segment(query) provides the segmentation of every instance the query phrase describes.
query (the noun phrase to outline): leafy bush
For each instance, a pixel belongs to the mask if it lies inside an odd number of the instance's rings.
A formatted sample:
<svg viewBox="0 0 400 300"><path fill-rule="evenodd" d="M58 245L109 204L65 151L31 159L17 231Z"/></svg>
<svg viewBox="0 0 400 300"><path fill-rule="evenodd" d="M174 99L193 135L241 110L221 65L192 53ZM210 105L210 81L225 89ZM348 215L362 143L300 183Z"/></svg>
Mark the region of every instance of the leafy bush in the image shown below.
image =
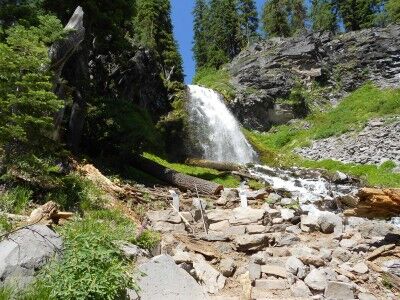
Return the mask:
<svg viewBox="0 0 400 300"><path fill-rule="evenodd" d="M0 195L0 211L11 213L19 213L27 207L32 196L32 191L24 187L20 186L7 191Z"/></svg>
<svg viewBox="0 0 400 300"><path fill-rule="evenodd" d="M149 249L149 250L155 247L160 240L160 234L156 232L149 230L145 230L135 242L138 246L144 249Z"/></svg>
<svg viewBox="0 0 400 300"><path fill-rule="evenodd" d="M56 261L47 266L40 274L39 280L34 287L42 292L47 291L49 299L120 299L124 297L126 288L136 288L129 274L132 270L130 264L122 255L114 242L120 240L133 240L135 233L135 225L116 211L99 211L97 212L89 213L85 219L76 221L61 228L61 233L64 238L65 251L60 262Z"/></svg>

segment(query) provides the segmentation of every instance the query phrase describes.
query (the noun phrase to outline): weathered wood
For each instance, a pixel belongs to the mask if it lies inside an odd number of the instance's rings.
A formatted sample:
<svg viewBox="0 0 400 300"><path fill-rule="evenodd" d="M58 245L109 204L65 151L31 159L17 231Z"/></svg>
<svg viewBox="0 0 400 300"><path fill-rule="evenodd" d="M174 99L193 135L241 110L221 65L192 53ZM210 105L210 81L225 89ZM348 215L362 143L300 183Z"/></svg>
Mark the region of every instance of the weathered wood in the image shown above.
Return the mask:
<svg viewBox="0 0 400 300"><path fill-rule="evenodd" d="M366 256L366 260L373 260L378 257L382 255L385 252L394 249L396 245L394 244L390 244L388 245L384 245L374 250L373 252Z"/></svg>
<svg viewBox="0 0 400 300"><path fill-rule="evenodd" d="M185 163L194 166L209 168L214 169L220 171L238 171L244 167L241 165L229 162L220 162L202 159L197 159L191 158L193 159L187 159Z"/></svg>
<svg viewBox="0 0 400 300"><path fill-rule="evenodd" d="M219 194L222 189L223 191L223 186L210 181L187 175L165 167L150 160L142 157L136 158L134 162L137 167L142 170L161 180L183 189L186 190L196 191L196 185L199 192L200 193L208 195L209 194L214 195Z"/></svg>

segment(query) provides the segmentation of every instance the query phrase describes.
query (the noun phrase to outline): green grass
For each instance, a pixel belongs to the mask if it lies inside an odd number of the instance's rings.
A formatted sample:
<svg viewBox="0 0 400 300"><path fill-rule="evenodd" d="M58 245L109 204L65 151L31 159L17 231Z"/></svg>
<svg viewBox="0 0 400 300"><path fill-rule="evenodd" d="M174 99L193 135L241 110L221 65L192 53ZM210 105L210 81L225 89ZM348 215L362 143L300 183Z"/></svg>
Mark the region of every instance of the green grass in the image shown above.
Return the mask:
<svg viewBox="0 0 400 300"><path fill-rule="evenodd" d="M338 170L349 174L363 178L369 185L380 186L400 187L400 175L392 172L393 165L384 165L380 166L370 165L346 164L331 160L314 161L300 158L292 152L295 148L308 146L314 140L342 134L349 131L359 131L364 127L368 120L379 117L394 115L400 115L400 89L386 89L382 90L370 84L367 84L349 95L336 107L327 112L310 115L306 120L310 125L309 129L296 128L296 124L288 125L283 125L272 128L269 133L260 133L243 130L248 139L259 152L262 161L267 164L278 166L293 166L297 165L312 168L322 168L330 171L334 171Z"/></svg>
<svg viewBox="0 0 400 300"><path fill-rule="evenodd" d="M201 178L207 180L215 182L224 186L225 187L238 187L240 183L238 179L231 175L225 172L220 172L216 170L207 168L191 166L183 164L175 163L171 163L153 154L145 153L142 155L146 158L179 172Z"/></svg>
<svg viewBox="0 0 400 300"><path fill-rule="evenodd" d="M213 68L203 68L198 70L196 74L193 79L193 83L199 85L212 89L223 95L226 101L229 101L235 98L235 90L233 86L230 82L230 75L228 71L224 69L217 70Z"/></svg>
<svg viewBox="0 0 400 300"><path fill-rule="evenodd" d="M2 194L0 194L0 211L17 214L23 212L28 206L28 205L31 200L33 192L27 188L22 186L18 186L5 192Z"/></svg>

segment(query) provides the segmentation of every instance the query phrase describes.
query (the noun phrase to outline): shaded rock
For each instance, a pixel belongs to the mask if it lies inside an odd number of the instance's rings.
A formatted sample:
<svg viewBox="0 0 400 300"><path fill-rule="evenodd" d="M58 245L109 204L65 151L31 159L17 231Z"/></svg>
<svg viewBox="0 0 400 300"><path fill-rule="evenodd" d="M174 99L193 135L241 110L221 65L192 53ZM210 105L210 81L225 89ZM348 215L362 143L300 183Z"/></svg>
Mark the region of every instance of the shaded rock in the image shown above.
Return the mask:
<svg viewBox="0 0 400 300"><path fill-rule="evenodd" d="M302 232L299 226L297 225L293 225L288 227L284 230L287 232L295 234L300 234Z"/></svg>
<svg viewBox="0 0 400 300"><path fill-rule="evenodd" d="M20 288L26 287L34 278L35 273L39 270L52 258L61 253L62 247L62 240L60 236L45 225L32 225L28 227L17 231L9 235L7 238L0 242L0 277L3 284L14 284Z"/></svg>
<svg viewBox="0 0 400 300"><path fill-rule="evenodd" d="M250 262L249 265L249 278L252 280L259 279L261 276L261 265L254 262Z"/></svg>
<svg viewBox="0 0 400 300"><path fill-rule="evenodd" d="M297 280L295 284L293 284L290 288L292 293L294 297L303 297L307 298L311 296L312 294L310 290L306 284L302 281L301 280Z"/></svg>
<svg viewBox="0 0 400 300"><path fill-rule="evenodd" d="M150 255L149 251L147 250L142 249L136 245L126 242L119 242L118 244L119 248L122 252L125 257L129 259L135 259L139 257L149 257Z"/></svg>
<svg viewBox="0 0 400 300"><path fill-rule="evenodd" d="M147 212L146 217L152 222L150 223L165 222L176 224L178 224L182 222L181 217L175 211L171 210L165 210L161 211L151 211Z"/></svg>
<svg viewBox="0 0 400 300"><path fill-rule="evenodd" d="M327 285L327 279L325 274L322 270L314 269L305 277L304 282L312 289L318 291L324 291Z"/></svg>
<svg viewBox="0 0 400 300"><path fill-rule="evenodd" d="M250 234L262 233L266 231L266 227L263 225L254 224L246 226L246 232Z"/></svg>
<svg viewBox="0 0 400 300"><path fill-rule="evenodd" d="M257 234L249 235L245 234L245 235L236 236L234 240L237 247L238 251L253 251L260 250L268 246L269 245L269 241L270 239L268 235L264 234Z"/></svg>
<svg viewBox="0 0 400 300"><path fill-rule="evenodd" d="M347 250L343 248L337 248L333 250L332 257L333 257L340 260L341 261L345 262L349 261L351 257L351 253Z"/></svg>
<svg viewBox="0 0 400 300"><path fill-rule="evenodd" d="M207 218L209 222L209 223L213 223L220 222L225 220L229 220L231 216L232 211L230 210L214 209L216 210L213 210L207 211Z"/></svg>
<svg viewBox="0 0 400 300"><path fill-rule="evenodd" d="M279 195L275 193L270 193L267 198L267 200L266 198L267 203L273 204L276 203L282 199L283 198Z"/></svg>
<svg viewBox="0 0 400 300"><path fill-rule="evenodd" d="M208 296L204 292L202 287L184 270L175 264L175 263L171 257L167 255L161 255L153 258L139 267L139 270L141 274L136 280L137 283L140 289L139 294L141 300L149 300L164 299L169 300L182 299L197 299L202 300L208 299Z"/></svg>
<svg viewBox="0 0 400 300"><path fill-rule="evenodd" d="M354 294L351 285L346 283L334 281L328 281L324 296L328 299L345 300L354 299Z"/></svg>
<svg viewBox="0 0 400 300"><path fill-rule="evenodd" d="M307 274L307 268L303 263L302 261L297 258L293 256L292 256L288 258L285 265L287 272L288 272L300 278L300 279L304 279Z"/></svg>
<svg viewBox="0 0 400 300"><path fill-rule="evenodd" d="M337 233L341 233L343 230L342 219L338 216L333 213L329 212L323 212L319 214L318 219L318 223L320 228L323 233L333 233L333 232Z"/></svg>
<svg viewBox="0 0 400 300"><path fill-rule="evenodd" d="M276 238L276 241L279 246L289 246L294 244L299 241L300 241L300 239L297 235L291 234L284 234L286 235L282 235L280 238Z"/></svg>

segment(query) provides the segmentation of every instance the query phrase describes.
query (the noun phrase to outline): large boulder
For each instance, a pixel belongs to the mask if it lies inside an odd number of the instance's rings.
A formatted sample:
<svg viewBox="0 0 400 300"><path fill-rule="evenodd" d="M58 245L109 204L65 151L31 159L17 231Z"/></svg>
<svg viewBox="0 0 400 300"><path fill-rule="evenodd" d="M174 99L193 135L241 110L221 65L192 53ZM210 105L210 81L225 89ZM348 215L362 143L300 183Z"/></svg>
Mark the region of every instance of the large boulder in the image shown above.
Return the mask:
<svg viewBox="0 0 400 300"><path fill-rule="evenodd" d="M137 280L138 287L140 288L138 295L133 291L128 291L128 294L131 300L135 299L148 300L157 300L161 299L166 300L184 300L188 299L199 300L206 300L208 297L201 287L191 275L175 264L173 258L167 255L160 255L153 258L149 261L139 266L138 273L140 274Z"/></svg>
<svg viewBox="0 0 400 300"><path fill-rule="evenodd" d="M62 240L60 236L45 225L32 225L10 234L7 238L0 242L0 274L1 284L10 285L14 285L19 288L23 288L32 282L36 272L41 268L52 258L58 256L62 250Z"/></svg>

